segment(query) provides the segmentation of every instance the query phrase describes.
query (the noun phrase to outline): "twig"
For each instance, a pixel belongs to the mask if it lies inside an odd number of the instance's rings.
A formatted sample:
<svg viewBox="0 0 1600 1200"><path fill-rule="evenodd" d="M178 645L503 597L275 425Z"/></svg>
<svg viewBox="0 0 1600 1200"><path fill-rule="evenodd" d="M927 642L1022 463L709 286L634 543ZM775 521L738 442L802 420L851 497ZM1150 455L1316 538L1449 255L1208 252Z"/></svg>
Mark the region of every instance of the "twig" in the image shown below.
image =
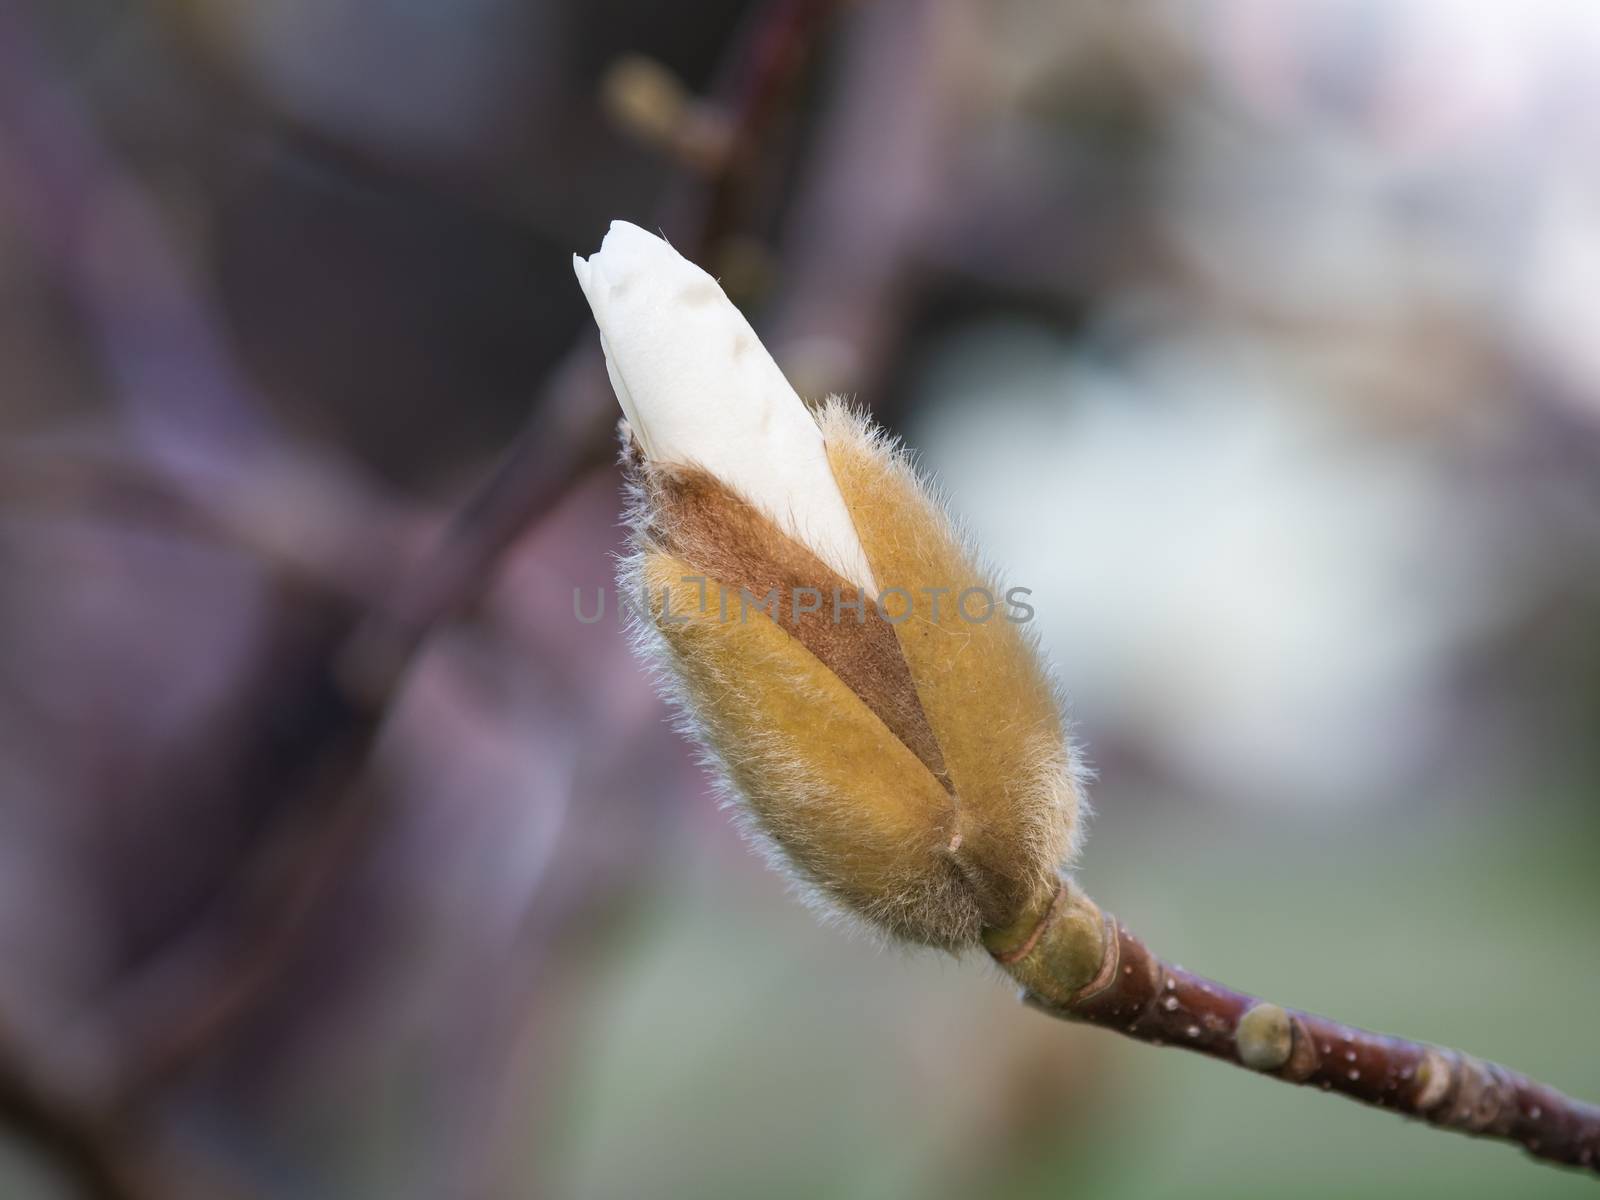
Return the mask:
<svg viewBox="0 0 1600 1200"><path fill-rule="evenodd" d="M1292 1083L1311 1085L1458 1132L1519 1143L1529 1154L1554 1163L1600 1171L1600 1107L1579 1101L1504 1067L1452 1050L1351 1028L1314 1015L1263 1002L1160 960L1142 941L1065 880L1046 907L1011 929L991 934L985 942L998 963L1023 985L1025 1001L1057 1017L1099 1025L1152 1044L1177 1046L1255 1070Z"/></svg>
<svg viewBox="0 0 1600 1200"><path fill-rule="evenodd" d="M191 945L160 969L164 975L184 975L188 959L218 959L205 983L163 1018L161 1031L142 1039L136 1059L126 1067L120 1090L127 1105L204 1057L254 1011L289 964L376 816L379 792L365 777L378 733L406 671L429 632L472 604L485 589L504 550L561 495L585 462L559 431L526 432L491 479L461 511L422 564L400 582L394 595L358 621L335 621L325 661L302 700L315 723L296 752L304 765L269 782L294 792L293 818L264 845L260 862L204 928L191 935Z"/></svg>
<svg viewBox="0 0 1600 1200"><path fill-rule="evenodd" d="M564 387L525 425L499 467L460 508L422 566L402 585L393 600L375 609L358 628L340 655L339 672L345 684L376 705L391 693L428 631L460 614L481 596L502 556L540 514L552 509L578 475L602 461L609 448L614 420L609 409L593 402L601 385L598 377L574 380L575 386ZM567 369L583 374L583 365L574 363Z"/></svg>
<svg viewBox="0 0 1600 1200"><path fill-rule="evenodd" d="M323 815L314 830L293 832L306 843L271 897L249 903L260 931L259 938L233 938L223 961L194 1001L166 1019L164 1033L148 1040L121 1089L128 1102L199 1060L254 1010L292 956L297 939L338 877L337 862L356 845L338 810L353 793L389 702L429 632L471 606L482 595L506 549L557 501L575 479L610 453L613 409L596 401L606 387L594 348L586 344L569 356L501 465L465 504L419 567L401 581L394 595L354 624L318 682L320 723L303 751L310 766L294 776L302 795L297 809ZM837 0L776 0L735 58L749 58L728 104L736 151L710 183L690 179L688 193L707 187L696 244L713 245L726 234L746 196L742 185L769 123L780 110ZM198 937L209 958L219 935L213 927ZM240 908L237 898L224 911Z"/></svg>
<svg viewBox="0 0 1600 1200"><path fill-rule="evenodd" d="M759 12L748 36L734 57L735 69L715 107L725 114L727 133L722 159L704 192L695 222L699 235L690 243L702 264L714 262L724 240L738 228L763 161L772 128L789 105L843 0L772 0Z"/></svg>
<svg viewBox="0 0 1600 1200"><path fill-rule="evenodd" d="M596 402L605 386L592 346L571 355L500 468L462 509L424 561L378 604L362 605L355 594L324 593L313 649L323 664L274 700L276 709L293 714L293 728L271 745L247 745L234 773L244 805L289 801L284 815L227 891L181 940L112 997L106 1009L110 1026L127 1032L134 1053L118 1073L111 1102L88 1115L37 1084L44 1076L0 1053L0 1121L5 1121L66 1166L91 1194L104 1200L149 1200L154 1194L122 1153L137 1119L158 1089L215 1051L268 997L319 916L375 815L379 792L366 776L378 732L409 667L430 632L471 606L487 588L506 549L588 468L609 455L612 409ZM158 514L212 535L235 531L237 512L207 513L198 501L219 499L203 455L188 453L197 439L228 461L265 454L277 440L254 416L192 293L167 256L153 211L130 186L121 186L72 97L29 69L5 95L10 113L46 113L53 135L32 118L13 127L39 188L31 212L118 371L131 426L172 476L170 485L156 472L82 481L87 488L129 489ZM680 196L700 196L691 244L714 249L737 224L759 165L766 131L791 93L833 2L776 0L741 50L734 97L728 103L731 153L710 179L689 179ZM109 193L122 198L120 233L140 243L140 267L166 305L154 336L183 343L159 361L196 359L206 367L204 385L182 393L220 401L223 417L215 431L195 415L160 411L174 390L134 369L145 360L129 346L154 328L123 310L128 291L103 289L87 269L83 246L97 216L78 198ZM39 480L47 498L58 483L71 494L75 480ZM190 437L197 426L216 436Z"/></svg>
<svg viewBox="0 0 1600 1200"><path fill-rule="evenodd" d="M376 605L384 593L382 572L403 540L392 528L374 529L374 524L386 524L380 503L361 504L359 516L342 511L352 506L344 495L320 496L314 490L325 481L309 470L274 473L266 463L253 464L259 478L238 480L228 495L204 504L169 471L144 458L101 447L62 446L45 443L0 448L0 509L52 518L112 520L233 551L264 567L276 582L304 593L363 607ZM321 519L318 529L308 529L312 511Z"/></svg>

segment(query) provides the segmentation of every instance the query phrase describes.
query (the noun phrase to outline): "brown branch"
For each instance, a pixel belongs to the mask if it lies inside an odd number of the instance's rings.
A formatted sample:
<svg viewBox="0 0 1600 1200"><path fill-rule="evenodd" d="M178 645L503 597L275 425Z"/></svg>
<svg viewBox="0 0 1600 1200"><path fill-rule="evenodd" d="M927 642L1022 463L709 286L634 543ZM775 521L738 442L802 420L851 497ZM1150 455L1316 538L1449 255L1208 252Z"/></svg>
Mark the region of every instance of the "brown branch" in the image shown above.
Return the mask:
<svg viewBox="0 0 1600 1200"><path fill-rule="evenodd" d="M367 779L371 756L390 705L429 633L475 603L491 583L503 552L558 500L594 458L589 448L596 420L591 388L578 388L564 419L533 420L498 469L469 499L419 565L402 577L391 595L360 619L334 619L326 660L302 700L314 723L296 749L300 765L265 778L268 785L294 792L292 812L218 910L151 974L156 982L135 989L135 1001L167 992L158 982L199 972L206 981L172 1011L163 1011L156 1031L136 1034L138 1049L120 1084L122 1104L132 1107L149 1091L199 1061L251 1015L287 969L378 814L379 789ZM599 432L611 428L608 413Z"/></svg>
<svg viewBox="0 0 1600 1200"><path fill-rule="evenodd" d="M258 880L245 883L251 895L224 902L221 920L209 923L165 969L184 976L196 969L193 958L220 959L194 1001L165 1016L161 1032L146 1040L121 1089L127 1104L200 1059L252 1013L291 959L299 939L339 876L338 865L360 842L351 829L364 821L341 813L343 807L365 808L354 800L382 717L428 633L471 606L487 588L505 551L587 469L610 455L615 410L596 401L607 389L596 348L587 337L562 366L499 469L462 507L430 555L398 585L395 594L356 622L329 662L319 687L323 717L301 751L307 763L288 784L303 792L296 811L321 815L319 824L290 830L282 842L300 845L297 855L276 843L270 856L294 859L267 896L257 898ZM730 154L710 180L687 179L680 197L701 195L692 243L713 248L735 223L766 131L798 84L812 47L840 0L775 0L760 16L752 34L735 52L735 84L724 106L730 114ZM254 937L228 936L241 906L253 913Z"/></svg>
<svg viewBox="0 0 1600 1200"><path fill-rule="evenodd" d="M344 682L376 705L389 695L428 632L461 613L482 596L502 556L542 513L552 509L582 472L600 464L609 455L615 418L609 406L595 403L603 386L591 355L583 353L580 361L569 363L568 373L577 375L528 421L499 467L460 508L426 561L402 584L396 596L367 616L341 653L340 672Z"/></svg>
<svg viewBox="0 0 1600 1200"><path fill-rule="evenodd" d="M1600 1107L1574 1099L1508 1069L1461 1052L1352 1028L1321 1017L1263 1002L1161 961L1142 941L1065 880L1048 903L1011 929L991 932L984 940L995 960L1023 985L1025 1001L1055 1016L1102 1026L1154 1045L1173 1045L1250 1068L1291 1083L1311 1085L1461 1133L1519 1143L1535 1158L1600 1172Z"/></svg>
<svg viewBox="0 0 1600 1200"><path fill-rule="evenodd" d="M259 461L238 476L227 495L202 499L158 462L113 448L56 445L42 440L38 444L0 447L0 510L45 518L107 522L173 536L239 554L265 570L278 585L310 596L361 608L375 606L386 592L385 572L404 542L399 520L379 502L348 488L335 492L330 472L311 462L283 463ZM316 531L308 528L313 513L320 523Z"/></svg>
<svg viewBox="0 0 1600 1200"><path fill-rule="evenodd" d="M841 0L773 0L762 9L736 58L734 73L717 108L727 114L725 152L703 199L699 236L693 244L702 263L712 264L723 240L737 229L760 171L771 130L792 102Z"/></svg>
<svg viewBox="0 0 1600 1200"><path fill-rule="evenodd" d="M79 1105L41 1085L46 1076L0 1050L0 1120L45 1152L99 1200L146 1200L162 1194L129 1151L139 1116L160 1087L210 1055L256 1011L287 970L377 814L378 791L367 777L371 754L392 700L429 633L478 601L507 549L584 471L609 456L614 418L592 339L586 339L555 377L502 466L464 506L429 555L376 604L349 587L316 587L324 610L315 635L322 663L274 705L295 715L292 735L271 746L247 747L232 777L257 798L289 797L283 816L215 904L181 940L114 993L106 1007L110 1027L123 1029L131 1049L106 1104ZM770 126L787 107L836 0L772 0L734 54L733 87L720 106L727 114L728 153L707 176L686 179L678 197L688 241L709 256L739 224L759 172ZM19 482L11 499L97 503L98 499L136 500L142 512L184 530L230 541L276 564L293 583L346 582L269 539L256 545L258 514L223 476L195 482L182 472L193 464L164 453L169 425L152 405L166 390L138 375L124 383L139 432L158 434L153 450L163 469L52 474ZM241 389L208 340L203 312L177 276L161 274L169 332L211 370L196 393L225 403L224 437L207 448L218 453L233 435L258 452L275 444L238 403ZM118 306L127 293L106 294L81 272L77 249L90 214L40 203L29 211L41 219L57 213L48 233L116 363L129 335ZM46 188L106 172L86 121L65 92L52 88L48 94L74 133L66 155L39 155L48 144L25 130L32 174ZM139 238L157 247L140 265L166 271L156 224L143 204L133 209ZM91 189L66 186L69 198Z"/></svg>

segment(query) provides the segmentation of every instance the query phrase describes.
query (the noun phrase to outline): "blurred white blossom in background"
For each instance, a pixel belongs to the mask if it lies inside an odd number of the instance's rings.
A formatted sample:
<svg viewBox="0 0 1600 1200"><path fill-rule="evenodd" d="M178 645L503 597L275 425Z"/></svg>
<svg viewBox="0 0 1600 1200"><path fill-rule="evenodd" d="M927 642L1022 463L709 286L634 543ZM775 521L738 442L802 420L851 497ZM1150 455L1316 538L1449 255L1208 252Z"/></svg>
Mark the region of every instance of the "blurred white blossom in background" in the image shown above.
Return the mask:
<svg viewBox="0 0 1600 1200"><path fill-rule="evenodd" d="M1011 583L1033 588L1039 628L1094 745L1109 733L1144 746L1175 772L1208 783L1224 797L1292 802L1357 799L1390 789L1427 754L1451 660L1502 607L1493 567L1447 476L1424 456L1360 436L1286 363L1225 339L1166 344L1118 367L1099 364L1061 339L1001 325L958 340L927 376L927 413L911 434Z"/></svg>

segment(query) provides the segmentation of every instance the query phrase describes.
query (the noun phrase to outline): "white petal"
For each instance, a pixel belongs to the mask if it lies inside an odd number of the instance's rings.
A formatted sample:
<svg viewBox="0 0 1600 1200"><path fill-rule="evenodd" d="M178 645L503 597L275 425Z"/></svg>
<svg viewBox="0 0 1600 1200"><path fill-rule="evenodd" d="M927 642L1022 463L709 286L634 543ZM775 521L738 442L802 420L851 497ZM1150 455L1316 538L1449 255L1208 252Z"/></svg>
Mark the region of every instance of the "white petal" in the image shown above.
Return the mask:
<svg viewBox="0 0 1600 1200"><path fill-rule="evenodd" d="M847 579L875 593L876 586L856 531L830 469L820 429L746 320L712 277L677 253L665 241L627 222L613 222L600 250L587 260L574 255L574 269L597 321L613 388L643 451L652 461L700 466L737 491Z"/></svg>

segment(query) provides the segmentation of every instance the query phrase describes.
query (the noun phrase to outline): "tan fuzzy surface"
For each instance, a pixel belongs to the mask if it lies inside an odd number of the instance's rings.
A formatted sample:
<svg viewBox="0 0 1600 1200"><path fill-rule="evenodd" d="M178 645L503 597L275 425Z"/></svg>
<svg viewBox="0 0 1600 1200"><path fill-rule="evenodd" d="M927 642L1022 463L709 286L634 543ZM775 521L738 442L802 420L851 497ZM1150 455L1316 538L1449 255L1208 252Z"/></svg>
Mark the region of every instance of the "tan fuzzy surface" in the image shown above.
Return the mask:
<svg viewBox="0 0 1600 1200"><path fill-rule="evenodd" d="M955 813L951 797L922 762L843 680L800 641L757 610L724 620L713 596L685 578L705 574L703 567L646 546L635 561L636 582L647 587L651 617L684 705L702 738L746 802L756 827L807 882L896 937L955 949L973 943L983 924L975 893L946 850Z"/></svg>
<svg viewBox="0 0 1600 1200"><path fill-rule="evenodd" d="M1072 853L1077 831L1079 788L1062 709L1037 649L1023 627L998 612L984 624L960 618L956 610L959 593L980 586L1001 600L997 584L982 570L902 452L837 399L818 414L834 473L891 614L898 616L907 602L888 590L899 587L911 593L911 617L893 626L952 784L957 808L958 856L978 894L986 925L1003 926L1055 884L1057 870ZM923 588L947 588L935 619L934 598ZM967 611L981 613L981 602L974 596Z"/></svg>
<svg viewBox="0 0 1600 1200"><path fill-rule="evenodd" d="M713 603L735 621L743 610L753 619L766 595L775 591L779 600L771 609L779 625L837 675L949 791L941 750L928 722L891 625L879 618L869 596L862 602L860 615L843 603L861 599L859 590L735 493L704 471L685 467L655 467L640 471L647 502L647 535L658 547L694 568L688 574L707 577L709 590L726 589ZM795 589L814 589L822 596L818 611L796 613ZM741 590L754 598L741 605ZM834 596L841 598L836 620Z"/></svg>

